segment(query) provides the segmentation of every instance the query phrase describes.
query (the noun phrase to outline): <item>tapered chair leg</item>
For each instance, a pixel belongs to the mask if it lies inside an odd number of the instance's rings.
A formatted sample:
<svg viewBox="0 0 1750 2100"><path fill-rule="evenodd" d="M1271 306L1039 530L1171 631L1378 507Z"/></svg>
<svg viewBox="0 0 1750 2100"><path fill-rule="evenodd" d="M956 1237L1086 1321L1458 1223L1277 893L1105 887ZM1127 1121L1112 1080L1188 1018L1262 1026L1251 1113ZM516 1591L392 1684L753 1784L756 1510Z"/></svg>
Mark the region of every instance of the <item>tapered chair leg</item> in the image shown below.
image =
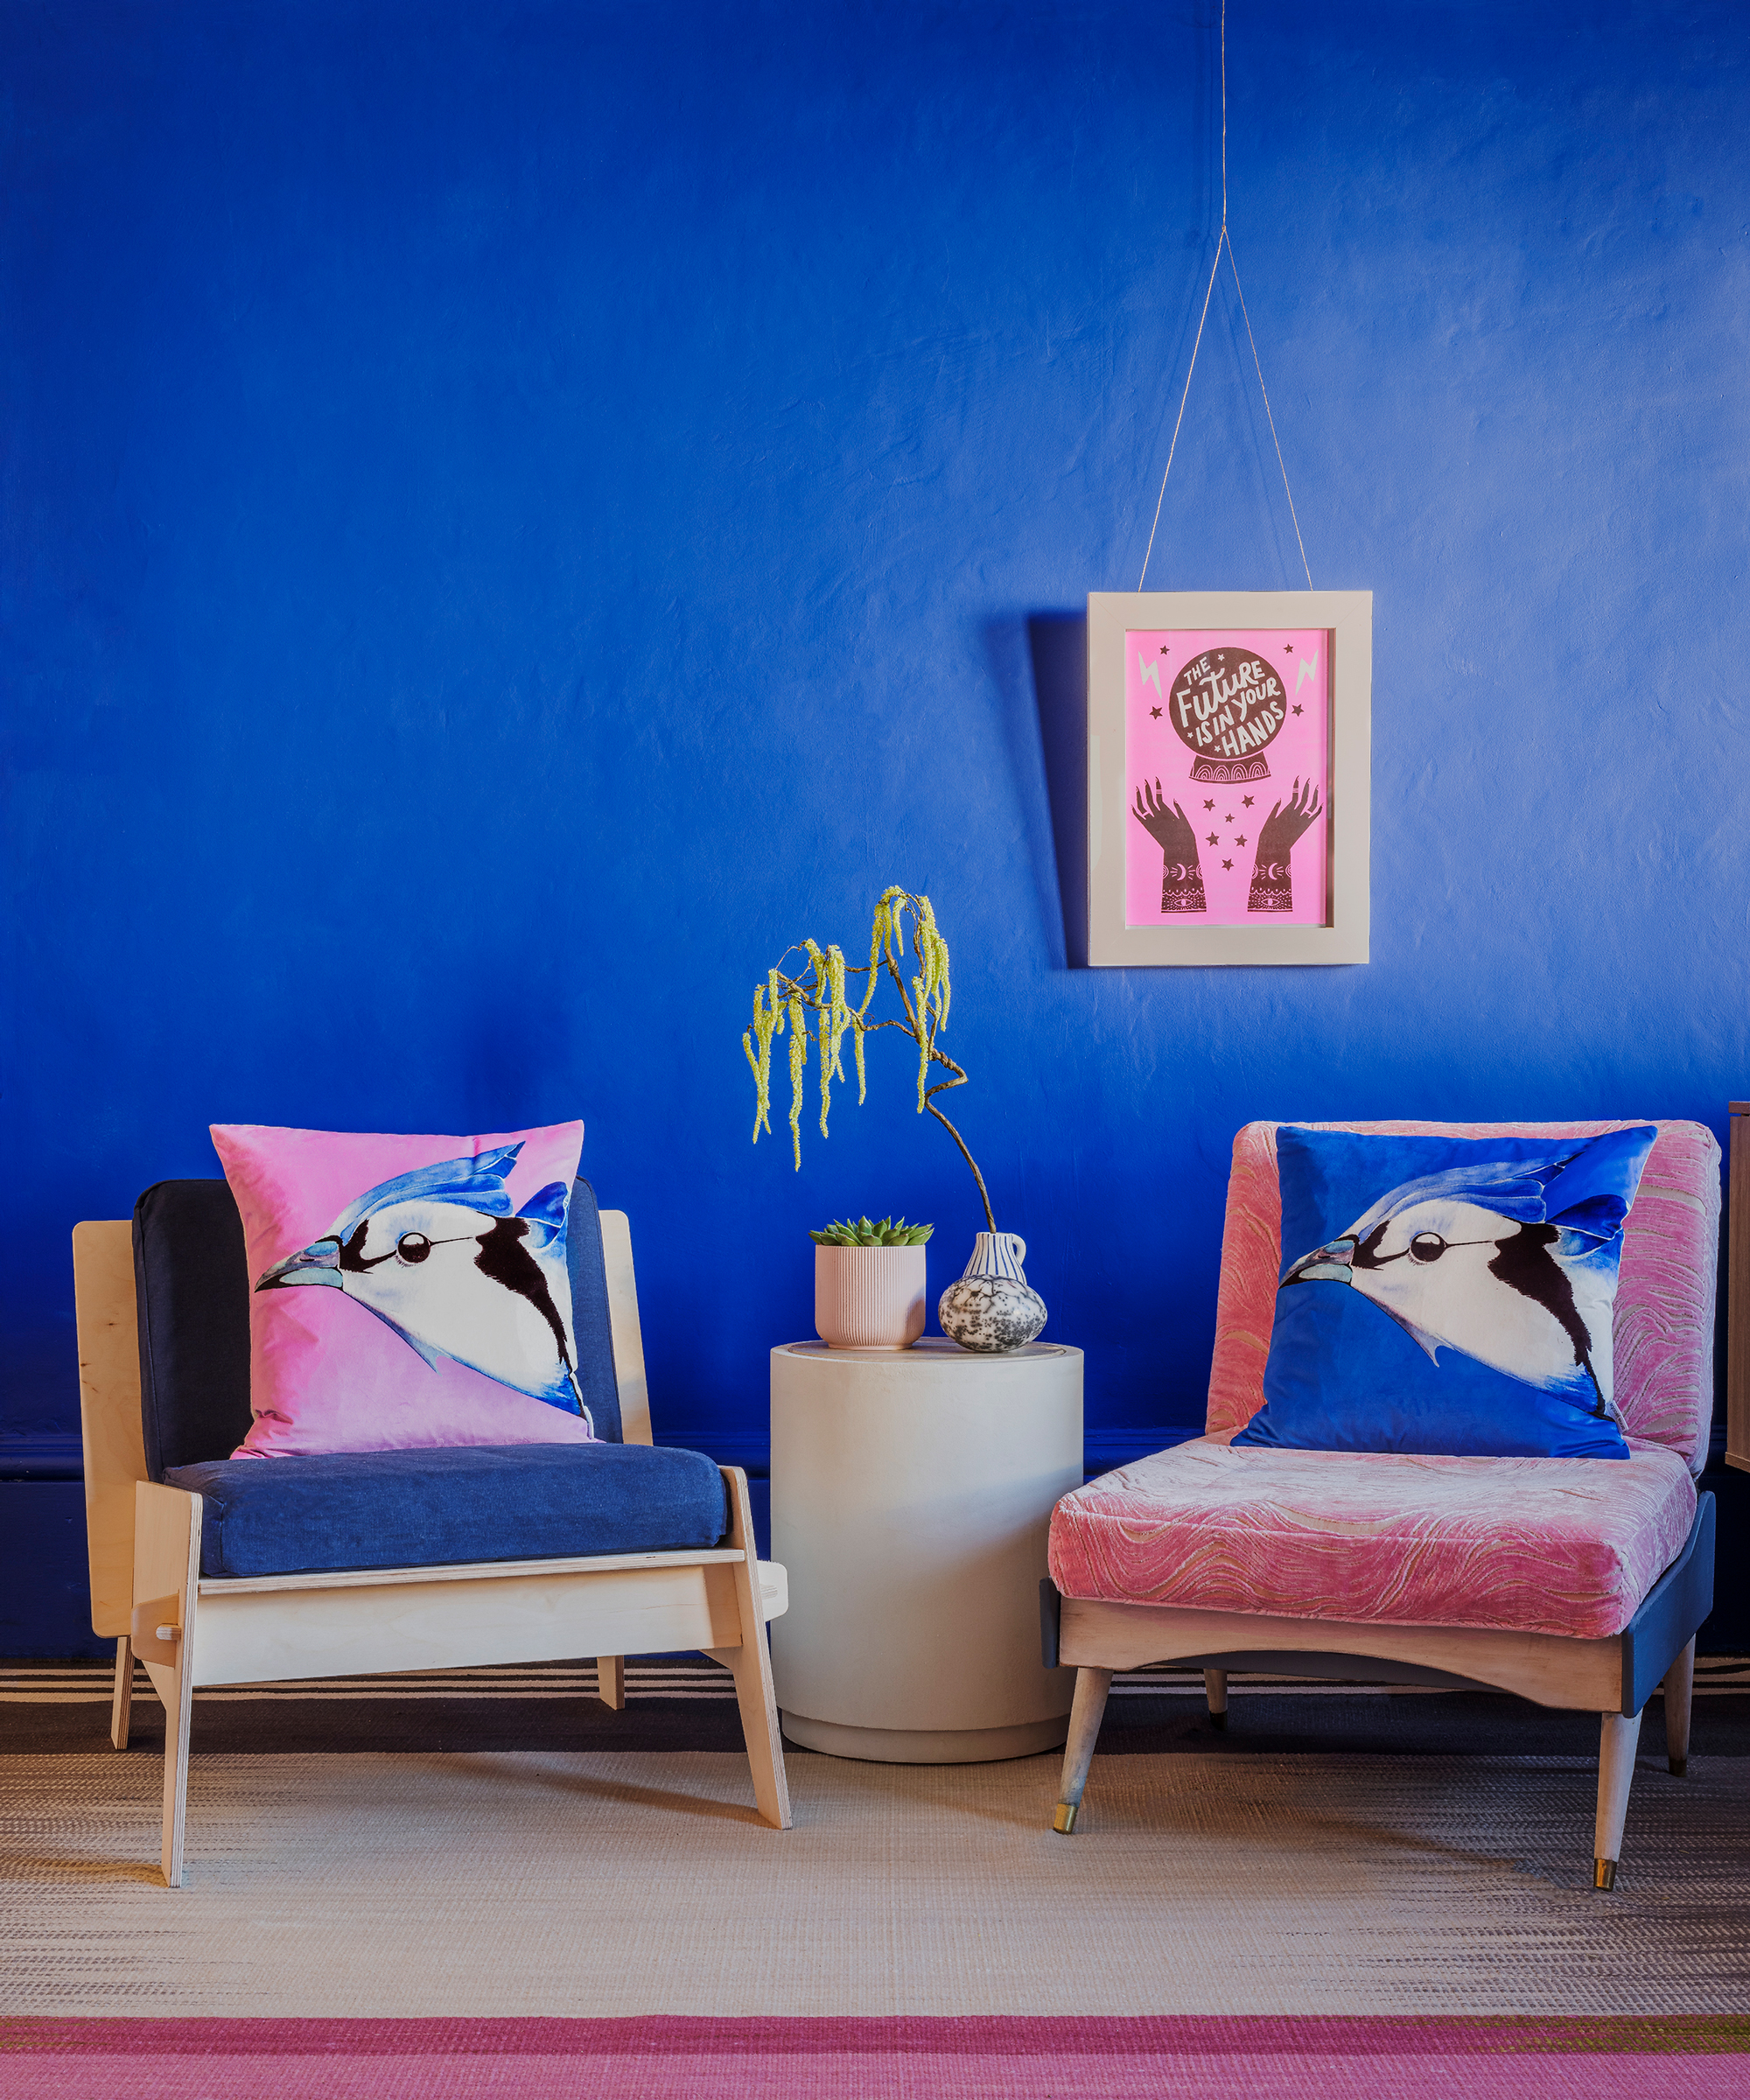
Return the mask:
<svg viewBox="0 0 1750 2100"><path fill-rule="evenodd" d="M621 1656L598 1656L597 1660L598 1695L605 1705L614 1711L622 1711L626 1704L625 1676L625 1658Z"/></svg>
<svg viewBox="0 0 1750 2100"><path fill-rule="evenodd" d="M1084 1667L1078 1669L1060 1785L1060 1797L1054 1813L1053 1826L1059 1834L1073 1834L1113 1676L1110 1670Z"/></svg>
<svg viewBox="0 0 1750 2100"><path fill-rule="evenodd" d="M734 1679L758 1810L763 1820L773 1828L788 1830L793 1823L766 1631L755 1540L745 1472L737 1467L722 1467L731 1518L729 1544L742 1550L746 1558L732 1569L742 1641L736 1648L711 1648L704 1651L729 1668Z"/></svg>
<svg viewBox="0 0 1750 2100"><path fill-rule="evenodd" d="M188 1670L180 1667L173 1672L172 1696L165 1698L165 1759L161 1852L161 1866L166 1886L176 1890L183 1886L190 1741L192 1728L192 1684Z"/></svg>
<svg viewBox="0 0 1750 2100"><path fill-rule="evenodd" d="M1228 1672L1223 1670L1207 1670L1203 1672L1208 1707L1212 1726L1218 1730L1225 1729L1227 1723L1228 1702Z"/></svg>
<svg viewBox="0 0 1750 2100"><path fill-rule="evenodd" d="M1619 1713L1602 1713L1594 1852L1594 1887L1604 1892L1614 1888L1619 1859L1642 1717L1625 1718Z"/></svg>
<svg viewBox="0 0 1750 2100"><path fill-rule="evenodd" d="M1690 1739L1696 1641L1694 1636L1674 1661L1662 1681L1665 1725L1669 1768L1674 1776L1686 1775Z"/></svg>
<svg viewBox="0 0 1750 2100"><path fill-rule="evenodd" d="M112 1703L111 1739L113 1746L118 1751L126 1749L130 1740L134 1662L130 1639L124 1634L117 1640Z"/></svg>

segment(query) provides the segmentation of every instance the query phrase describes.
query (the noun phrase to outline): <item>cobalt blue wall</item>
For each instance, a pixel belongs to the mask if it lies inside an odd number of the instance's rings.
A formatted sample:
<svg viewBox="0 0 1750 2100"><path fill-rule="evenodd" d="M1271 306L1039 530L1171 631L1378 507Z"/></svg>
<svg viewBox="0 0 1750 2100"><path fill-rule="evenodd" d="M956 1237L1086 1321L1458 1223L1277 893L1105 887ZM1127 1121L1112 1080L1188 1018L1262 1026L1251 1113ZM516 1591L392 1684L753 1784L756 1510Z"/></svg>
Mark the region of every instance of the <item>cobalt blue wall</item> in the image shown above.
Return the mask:
<svg viewBox="0 0 1750 2100"><path fill-rule="evenodd" d="M850 1209L935 1218L934 1288L956 1271L978 1215L946 1138L909 1114L904 1058L877 1046L872 1098L792 1174L781 1144L753 1151L739 1036L755 976L803 933L856 948L886 882L928 890L955 948L963 1124L1063 1338L1086 1345L1096 1451L1196 1420L1206 1376L1228 1144L1250 1116L1678 1115L1712 1122L1746 1086L1746 346L1750 19L1734 4L1236 0L1230 18L1232 221L1316 583L1376 592L1374 962L1335 970L1090 972L1068 967L1060 861L1071 848L1082 594L1137 580L1218 211L1210 4L709 6L373 0L4 0L4 407L7 827L4 1418L13 1438L65 1436L78 1420L67 1231L165 1175L213 1172L209 1119L458 1131L582 1115L597 1187L634 1215L660 1430L737 1450L763 1423L766 1345L810 1328L810 1224ZM1299 568L1230 292L1218 291L1149 578L1157 586L1292 587Z"/></svg>

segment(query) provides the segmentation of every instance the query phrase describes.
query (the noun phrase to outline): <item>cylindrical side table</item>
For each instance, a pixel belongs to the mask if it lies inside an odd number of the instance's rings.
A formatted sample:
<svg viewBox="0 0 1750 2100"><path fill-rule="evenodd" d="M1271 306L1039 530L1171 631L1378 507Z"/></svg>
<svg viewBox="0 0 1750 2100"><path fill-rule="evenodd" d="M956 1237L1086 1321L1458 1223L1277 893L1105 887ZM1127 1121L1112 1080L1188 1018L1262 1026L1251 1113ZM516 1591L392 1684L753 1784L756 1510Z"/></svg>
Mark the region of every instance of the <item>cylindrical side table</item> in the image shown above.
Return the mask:
<svg viewBox="0 0 1750 2100"><path fill-rule="evenodd" d="M772 1351L772 1556L788 1569L790 1607L770 1628L776 1690L786 1734L808 1748L885 1762L948 1763L1024 1756L1064 1742L1075 1673L1042 1667L1038 1587L1046 1572L1049 1513L1059 1496L1082 1484L1082 1354L1074 1348L1037 1343L1008 1355L976 1355L934 1336L905 1351L832 1350L819 1341L787 1344Z"/></svg>

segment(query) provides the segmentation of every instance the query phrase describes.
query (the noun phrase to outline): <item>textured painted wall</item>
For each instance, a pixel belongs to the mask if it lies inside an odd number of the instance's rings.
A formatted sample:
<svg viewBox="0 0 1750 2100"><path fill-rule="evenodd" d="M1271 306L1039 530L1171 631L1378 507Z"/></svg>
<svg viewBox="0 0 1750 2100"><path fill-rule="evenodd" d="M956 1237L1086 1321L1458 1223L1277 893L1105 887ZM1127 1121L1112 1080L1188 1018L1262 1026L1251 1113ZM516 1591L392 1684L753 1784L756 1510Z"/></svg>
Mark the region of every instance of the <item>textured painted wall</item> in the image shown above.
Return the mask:
<svg viewBox="0 0 1750 2100"><path fill-rule="evenodd" d="M1210 6L393 4L390 0L4 0L1 11L6 766L4 1417L14 1435L77 1425L68 1230L164 1176L214 1172L209 1119L458 1131L582 1115L587 1172L634 1220L660 1432L724 1445L764 1424L766 1345L810 1329L810 1224L850 1209L935 1218L932 1289L956 1273L977 1218L970 1183L942 1133L914 1117L898 1047L873 1048L873 1096L792 1173L780 1145L753 1150L739 1035L755 975L804 932L856 948L884 883L928 889L955 946L962 1120L1061 1337L1086 1347L1096 1447L1198 1418L1208 1365L1228 1144L1250 1116L1681 1115L1712 1123L1746 1086L1746 324L1750 307L1749 18L1738 4L1236 3L1230 18L1232 226L1316 583L1376 592L1374 962L1348 970L1089 972L1068 967L1060 850L1073 831L1082 597L1137 580L1220 207ZM1292 587L1299 565L1230 290L1216 296L1149 578L1165 587Z"/></svg>

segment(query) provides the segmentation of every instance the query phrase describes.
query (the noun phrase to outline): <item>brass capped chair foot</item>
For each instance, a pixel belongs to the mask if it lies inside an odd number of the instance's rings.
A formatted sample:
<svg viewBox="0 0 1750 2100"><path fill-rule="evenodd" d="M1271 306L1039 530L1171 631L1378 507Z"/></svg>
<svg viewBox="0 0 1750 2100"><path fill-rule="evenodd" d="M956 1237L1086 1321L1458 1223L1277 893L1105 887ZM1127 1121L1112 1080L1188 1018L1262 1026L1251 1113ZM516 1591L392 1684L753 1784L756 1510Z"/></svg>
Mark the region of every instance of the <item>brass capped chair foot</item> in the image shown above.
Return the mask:
<svg viewBox="0 0 1750 2100"><path fill-rule="evenodd" d="M1608 1892L1614 1890L1618 1861L1599 1858L1594 1859L1594 1886L1596 1890Z"/></svg>
<svg viewBox="0 0 1750 2100"><path fill-rule="evenodd" d="M1686 1777L1688 1759L1684 1758L1672 1758L1669 1761L1669 1768L1671 1775L1680 1778Z"/></svg>
<svg viewBox="0 0 1750 2100"><path fill-rule="evenodd" d="M1075 1824L1079 1803L1060 1802L1054 1808L1053 1821L1053 1830L1060 1834L1068 1835L1073 1833Z"/></svg>

